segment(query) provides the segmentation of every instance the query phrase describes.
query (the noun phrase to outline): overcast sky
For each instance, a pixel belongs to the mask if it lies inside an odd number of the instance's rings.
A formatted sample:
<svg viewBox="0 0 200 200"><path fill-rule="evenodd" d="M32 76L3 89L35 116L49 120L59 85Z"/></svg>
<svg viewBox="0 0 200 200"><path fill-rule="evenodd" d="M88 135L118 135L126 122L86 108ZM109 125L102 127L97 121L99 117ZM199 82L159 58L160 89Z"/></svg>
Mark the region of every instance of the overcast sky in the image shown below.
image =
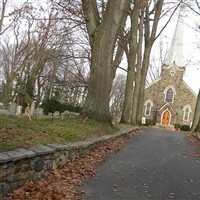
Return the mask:
<svg viewBox="0 0 200 200"><path fill-rule="evenodd" d="M183 36L183 62L186 69L184 77L184 81L185 81L197 95L200 87L200 36L200 32L198 32L194 29L198 29L196 23L196 21L200 21L200 16L198 16L194 15L192 11L188 10L186 10L186 14L184 27ZM172 19L172 20L163 33L163 44L165 47L168 46L168 49L172 40L177 20L177 17L179 12L176 12L176 14ZM156 46L155 45L154 52L156 48Z"/></svg>
<svg viewBox="0 0 200 200"><path fill-rule="evenodd" d="M183 37L184 37L183 48L184 58L184 62L186 67L186 71L184 77L185 82L187 83L197 95L200 87L200 44L198 48L198 44L200 43L200 33L195 31L194 29L195 25L195 21L200 21L200 16L194 15L191 10L187 10L186 13L185 23ZM177 11L175 16L172 19L172 20L165 30L164 30L162 39L163 41L164 47L163 45L164 51L167 47L169 48L173 35L177 18L179 11ZM18 4L22 3L25 0L10 0L10 6L12 6L17 3ZM36 0L32 0L33 3L40 5L42 1ZM154 51L156 51L155 49L157 48L155 43L155 46ZM44 3L47 0L43 0Z"/></svg>

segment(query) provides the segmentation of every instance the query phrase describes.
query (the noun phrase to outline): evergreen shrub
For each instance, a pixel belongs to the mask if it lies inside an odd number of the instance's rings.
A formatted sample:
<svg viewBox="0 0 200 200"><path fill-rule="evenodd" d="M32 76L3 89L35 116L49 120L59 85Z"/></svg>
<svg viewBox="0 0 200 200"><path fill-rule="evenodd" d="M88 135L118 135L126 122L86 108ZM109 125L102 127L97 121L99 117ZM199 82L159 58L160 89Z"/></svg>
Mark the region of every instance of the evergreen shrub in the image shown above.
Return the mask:
<svg viewBox="0 0 200 200"><path fill-rule="evenodd" d="M74 106L69 104L63 104L58 101L54 99L49 99L44 101L43 101L40 107L43 108L44 114L48 114L49 112L54 113L55 111L59 111L61 113L67 110L71 112L74 112L81 113L82 109L82 108L78 106Z"/></svg>

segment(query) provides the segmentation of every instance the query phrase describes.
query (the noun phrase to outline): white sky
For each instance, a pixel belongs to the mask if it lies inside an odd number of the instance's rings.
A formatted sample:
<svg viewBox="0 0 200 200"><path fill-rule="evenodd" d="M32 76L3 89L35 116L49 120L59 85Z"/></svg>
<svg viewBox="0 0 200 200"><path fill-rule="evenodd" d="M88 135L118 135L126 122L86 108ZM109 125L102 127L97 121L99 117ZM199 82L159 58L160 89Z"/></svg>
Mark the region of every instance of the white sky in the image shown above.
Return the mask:
<svg viewBox="0 0 200 200"><path fill-rule="evenodd" d="M200 33L197 32L193 29L190 27L195 27L194 22L194 20L199 21L200 21L200 16L194 15L191 10L187 10L186 13L187 17L185 19L185 24L183 36L184 38L184 50L183 48L185 67L186 65L186 71L184 77L185 82L190 86L193 91L194 91L197 95L200 88L200 44L198 49L198 43L200 43ZM173 35L176 22L178 13L180 11L177 11L175 16L172 19L172 20L163 33L165 36L162 41L165 46L165 48L170 45ZM9 0L10 6L21 3L25 0ZM33 0L31 1L35 3L39 6L42 3L38 0ZM124 61L122 65L126 65Z"/></svg>

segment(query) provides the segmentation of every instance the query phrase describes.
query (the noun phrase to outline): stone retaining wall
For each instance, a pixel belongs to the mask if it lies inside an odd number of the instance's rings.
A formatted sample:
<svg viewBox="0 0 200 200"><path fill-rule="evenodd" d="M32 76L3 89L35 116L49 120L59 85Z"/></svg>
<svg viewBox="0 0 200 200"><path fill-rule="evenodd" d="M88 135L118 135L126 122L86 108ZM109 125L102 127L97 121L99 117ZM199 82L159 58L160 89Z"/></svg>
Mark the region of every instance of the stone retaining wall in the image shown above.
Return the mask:
<svg viewBox="0 0 200 200"><path fill-rule="evenodd" d="M61 165L65 164L69 161L73 161L74 159L87 153L89 149L97 147L101 144L106 141L112 140L118 137L125 137L129 132L133 131L137 131L139 129L128 129L123 131L120 131L112 135L108 135L104 136L94 139L86 141L81 141L73 143L66 144L60 145L62 144L57 144L41 145L25 149L21 148L16 149L11 151L0 153L0 197L4 196L18 187L28 180L32 180L34 181L40 179L45 172L57 168Z"/></svg>

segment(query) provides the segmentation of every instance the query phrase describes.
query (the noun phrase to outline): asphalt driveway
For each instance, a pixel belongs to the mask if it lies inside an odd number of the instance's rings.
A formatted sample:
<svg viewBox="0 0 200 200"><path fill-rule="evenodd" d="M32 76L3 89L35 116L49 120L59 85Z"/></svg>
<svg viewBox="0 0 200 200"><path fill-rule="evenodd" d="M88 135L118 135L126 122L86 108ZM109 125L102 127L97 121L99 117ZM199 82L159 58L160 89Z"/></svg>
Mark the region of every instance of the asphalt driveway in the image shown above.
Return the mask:
<svg viewBox="0 0 200 200"><path fill-rule="evenodd" d="M200 200L200 160L192 156L192 154L195 150L191 143L185 138L185 133L177 133L167 130L155 128L151 128L149 129L144 129L144 134L130 139L124 148L120 152L109 157L98 167L97 172L98 176L94 179L88 180L81 189L86 192L86 194L83 199L86 200L144 200L148 199L159 200L171 199L186 200Z"/></svg>

